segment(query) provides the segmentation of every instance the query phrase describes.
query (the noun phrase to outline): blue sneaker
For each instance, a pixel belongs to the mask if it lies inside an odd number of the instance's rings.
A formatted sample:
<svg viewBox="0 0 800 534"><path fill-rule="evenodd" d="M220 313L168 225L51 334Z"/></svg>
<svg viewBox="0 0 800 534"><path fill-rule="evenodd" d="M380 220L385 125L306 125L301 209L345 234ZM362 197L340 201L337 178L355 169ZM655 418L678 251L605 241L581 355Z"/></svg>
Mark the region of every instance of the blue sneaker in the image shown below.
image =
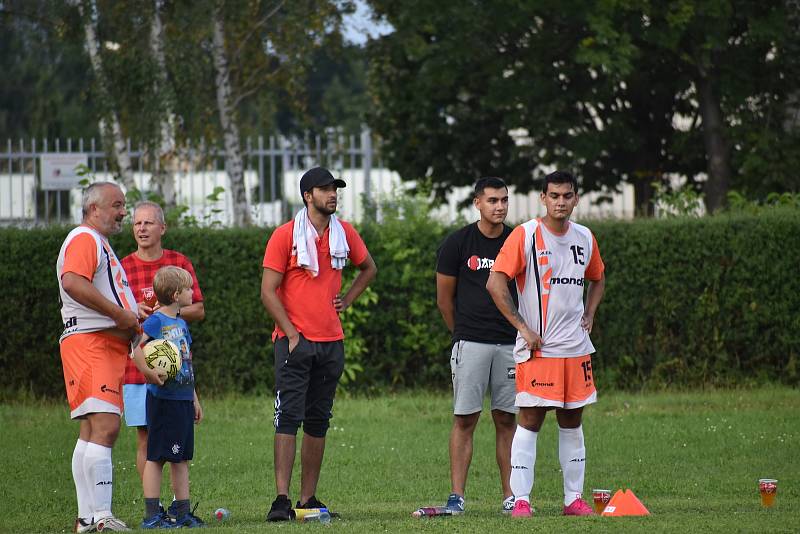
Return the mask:
<svg viewBox="0 0 800 534"><path fill-rule="evenodd" d="M448 498L445 507L450 510L452 514L463 514L465 510L465 500L463 496L453 493Z"/></svg>
<svg viewBox="0 0 800 534"><path fill-rule="evenodd" d="M176 528L202 528L206 526L205 522L191 512L189 512L180 517L176 518L175 523Z"/></svg>
<svg viewBox="0 0 800 534"><path fill-rule="evenodd" d="M144 519L140 525L139 529L157 529L176 528L176 524L166 516L165 512L160 512L146 519Z"/></svg>

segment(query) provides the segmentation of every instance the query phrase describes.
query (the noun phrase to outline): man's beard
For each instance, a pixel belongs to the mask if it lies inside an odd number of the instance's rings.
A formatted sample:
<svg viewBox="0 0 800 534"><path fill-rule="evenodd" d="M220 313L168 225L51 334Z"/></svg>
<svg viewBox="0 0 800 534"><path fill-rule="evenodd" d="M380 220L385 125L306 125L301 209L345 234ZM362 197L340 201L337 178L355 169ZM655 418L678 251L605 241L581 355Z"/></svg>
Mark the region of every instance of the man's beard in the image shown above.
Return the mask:
<svg viewBox="0 0 800 534"><path fill-rule="evenodd" d="M336 207L330 208L325 201L321 203L314 203L315 209L321 213L328 216L334 214L336 211Z"/></svg>

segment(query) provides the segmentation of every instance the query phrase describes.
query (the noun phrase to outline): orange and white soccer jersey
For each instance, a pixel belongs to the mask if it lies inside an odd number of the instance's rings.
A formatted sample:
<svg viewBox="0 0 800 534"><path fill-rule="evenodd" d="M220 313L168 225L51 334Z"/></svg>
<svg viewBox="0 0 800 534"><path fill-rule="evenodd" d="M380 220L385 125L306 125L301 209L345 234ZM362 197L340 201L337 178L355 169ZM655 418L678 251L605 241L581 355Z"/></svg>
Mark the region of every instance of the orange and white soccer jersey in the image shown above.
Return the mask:
<svg viewBox="0 0 800 534"><path fill-rule="evenodd" d="M60 341L73 334L92 332L116 327L113 319L81 304L75 300L63 289L62 280L64 273L71 272L82 276L91 282L98 291L107 299L128 310L137 313L137 304L128 284L124 269L107 240L104 236L88 226L78 226L70 232L62 245L57 262L57 275L62 306L61 312L64 329Z"/></svg>
<svg viewBox="0 0 800 534"><path fill-rule="evenodd" d="M64 322L64 330L59 341L70 415L74 419L96 412L122 413L122 379L131 345L129 339L123 339L104 331L116 328L114 320L76 301L64 289L61 278L65 273L75 273L87 279L106 298L121 307L136 313L137 308L121 263L104 236L88 226L79 226L70 232L61 247L56 264L56 271L61 299L61 318Z"/></svg>
<svg viewBox="0 0 800 534"><path fill-rule="evenodd" d="M519 300L519 313L530 328L541 336L543 341L541 349L534 356L548 358L571 358L585 356L595 351L588 334L581 324L584 308L584 280L596 281L602 278L604 267L594 236L588 228L570 221L564 235L558 235L549 230L539 219L534 219L519 226L513 230L496 258L492 271L501 272L516 281ZM532 356L522 336L518 333L514 353L515 361L520 364Z"/></svg>

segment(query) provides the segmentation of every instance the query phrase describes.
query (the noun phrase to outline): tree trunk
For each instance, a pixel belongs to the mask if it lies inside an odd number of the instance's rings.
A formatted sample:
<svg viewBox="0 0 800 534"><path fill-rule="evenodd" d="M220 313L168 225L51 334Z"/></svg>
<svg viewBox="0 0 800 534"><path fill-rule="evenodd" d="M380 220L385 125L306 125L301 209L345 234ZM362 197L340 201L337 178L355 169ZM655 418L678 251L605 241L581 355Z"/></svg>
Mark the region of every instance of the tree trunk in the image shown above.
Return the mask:
<svg viewBox="0 0 800 534"><path fill-rule="evenodd" d="M725 206L730 185L731 172L730 165L730 154L724 133L725 128L719 99L715 91L712 67L706 72L701 72L697 82L697 87L702 123L703 135L706 152L708 178L705 187L705 199L706 209L709 214Z"/></svg>
<svg viewBox="0 0 800 534"><path fill-rule="evenodd" d="M791 133L799 129L800 129L800 91L796 91L790 95L787 99L783 124L784 132Z"/></svg>
<svg viewBox="0 0 800 534"><path fill-rule="evenodd" d="M784 129L788 134L800 129L800 90L796 90L788 96L783 124ZM787 17L789 25L797 36L800 31L800 0L786 0ZM800 44L797 39L789 41L789 47L787 47L788 57L794 57L796 62L800 54Z"/></svg>
<svg viewBox="0 0 800 534"><path fill-rule="evenodd" d="M653 176L648 175L646 176L637 178L631 182L634 187L634 204L635 216L652 217L655 212L653 201L654 191L652 184L657 178Z"/></svg>
<svg viewBox="0 0 800 534"><path fill-rule="evenodd" d="M216 73L216 86L217 102L224 139L226 155L226 169L230 182L233 205L234 225L239 226L246 226L251 224L251 217L245 189L243 167L238 126L235 120L229 70L225 45L222 2L217 2L214 10L212 51Z"/></svg>
<svg viewBox="0 0 800 534"><path fill-rule="evenodd" d="M161 19L161 12L163 8L163 0L155 0L153 20L151 26L150 41L151 51L158 67L154 77L154 94L162 96L162 106L158 134L155 167L152 180L156 190L167 206L175 206L175 192L174 173L176 169L176 160L175 121L173 112L174 94L167 81L163 26Z"/></svg>
<svg viewBox="0 0 800 534"><path fill-rule="evenodd" d="M88 17L83 0L72 0L73 5L77 6L84 25L87 51L89 55L103 109L99 124L100 132L103 137L104 145L111 151L113 158L117 164L119 175L118 179L125 187L129 191L136 189L133 177L131 161L126 141L123 137L119 120L112 101L100 54L100 45L97 35L97 24L98 14L95 0L88 0Z"/></svg>

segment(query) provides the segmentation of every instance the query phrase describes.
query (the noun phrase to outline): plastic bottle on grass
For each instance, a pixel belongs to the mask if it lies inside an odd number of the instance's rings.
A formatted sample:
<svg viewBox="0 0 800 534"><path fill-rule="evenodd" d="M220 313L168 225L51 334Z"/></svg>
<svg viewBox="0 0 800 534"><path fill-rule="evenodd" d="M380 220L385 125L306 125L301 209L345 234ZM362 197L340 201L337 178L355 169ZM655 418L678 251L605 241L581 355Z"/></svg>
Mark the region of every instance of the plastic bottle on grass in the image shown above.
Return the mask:
<svg viewBox="0 0 800 534"><path fill-rule="evenodd" d="M331 522L331 516L327 508L317 508L305 509L299 508L295 510L295 517L298 522L318 522L323 524L327 524Z"/></svg>
<svg viewBox="0 0 800 534"><path fill-rule="evenodd" d="M219 508L214 511L213 515L215 519L219 521L223 521L228 519L230 515L230 511L224 508Z"/></svg>
<svg viewBox="0 0 800 534"><path fill-rule="evenodd" d="M417 518L426 517L448 516L452 516L453 514L452 510L451 510L446 507L442 506L437 506L433 507L422 507L413 512L412 511L412 516Z"/></svg>

